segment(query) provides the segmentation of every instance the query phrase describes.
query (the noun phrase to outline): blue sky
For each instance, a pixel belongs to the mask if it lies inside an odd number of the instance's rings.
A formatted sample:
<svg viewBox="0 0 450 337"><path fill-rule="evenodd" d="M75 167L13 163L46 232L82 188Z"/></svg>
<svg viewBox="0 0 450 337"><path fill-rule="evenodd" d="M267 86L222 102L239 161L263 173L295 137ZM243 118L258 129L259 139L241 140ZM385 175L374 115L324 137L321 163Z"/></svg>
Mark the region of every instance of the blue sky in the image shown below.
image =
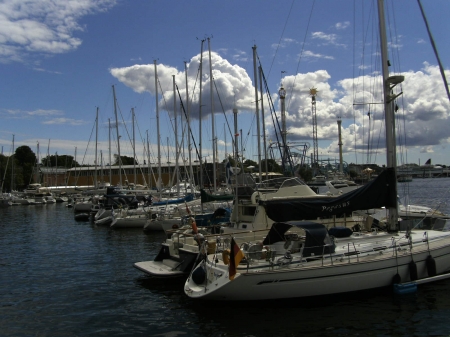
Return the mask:
<svg viewBox="0 0 450 337"><path fill-rule="evenodd" d="M78 163L93 163L95 135L94 125L97 106L99 110L99 132L98 147L102 152L104 163L108 162L108 118L114 126L112 86L115 86L120 122L121 154L131 155L131 108L136 114L136 150L139 161L143 160L143 142L148 132L152 155L152 162L156 162L156 135L154 69L155 59L158 67L162 162L174 157L174 132L168 115L173 116L173 76L183 95L185 88L184 65L188 65L189 89L194 98L191 108L193 133L198 136L198 73L201 42L204 38L202 116L203 155L212 160L212 124L210 111L214 111L219 161L231 150L231 137L227 130L222 105L231 126L233 121L230 109L235 105L239 110L239 127L242 131L246 158L256 160L258 139L256 135L252 47L256 46L275 106L279 110L277 90L282 82L286 90L288 140L312 144L310 88L317 87L318 152L324 158L338 158L337 117L341 117L343 126L344 160L349 163L385 163L382 114L378 105L353 106L354 102L380 101L374 92L379 91L380 60L377 51L378 27L374 17L377 5L372 1L329 0L279 1L236 1L52 0L4 0L0 6L0 143L6 156L10 153L13 134L16 146L28 145L36 152L39 141L40 156L53 153L74 155L76 147ZM390 47L391 73L404 74L403 95L399 101L399 132L406 147L401 150L399 161L422 164L430 157L435 164L450 164L448 146L450 135L448 126L449 102L431 45L416 0L387 1ZM422 1L447 75L450 64L450 54L448 41L450 2L445 0ZM212 109L210 100L208 38L210 38L213 75L219 94L215 94ZM267 141L274 141L272 121L265 101ZM116 139L113 128L112 143Z"/></svg>

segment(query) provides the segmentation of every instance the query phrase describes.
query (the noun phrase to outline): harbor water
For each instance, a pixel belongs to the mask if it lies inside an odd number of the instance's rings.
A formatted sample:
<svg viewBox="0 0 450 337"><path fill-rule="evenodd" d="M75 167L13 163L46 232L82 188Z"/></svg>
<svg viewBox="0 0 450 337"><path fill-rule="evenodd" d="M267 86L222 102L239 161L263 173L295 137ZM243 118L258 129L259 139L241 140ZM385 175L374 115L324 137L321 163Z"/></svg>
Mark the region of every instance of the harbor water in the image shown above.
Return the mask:
<svg viewBox="0 0 450 337"><path fill-rule="evenodd" d="M259 336L450 336L450 279L419 286L416 293L405 295L395 295L387 289L313 299L291 299L279 301L226 303L195 301L184 295L183 283L153 280L132 266L134 262L152 260L157 253L165 233L157 232L146 234L141 229L115 230L88 222L75 222L73 211L64 204L0 207L0 336ZM410 203L433 207L450 214L449 198L450 178L416 179L407 184L399 184L400 197L409 191Z"/></svg>

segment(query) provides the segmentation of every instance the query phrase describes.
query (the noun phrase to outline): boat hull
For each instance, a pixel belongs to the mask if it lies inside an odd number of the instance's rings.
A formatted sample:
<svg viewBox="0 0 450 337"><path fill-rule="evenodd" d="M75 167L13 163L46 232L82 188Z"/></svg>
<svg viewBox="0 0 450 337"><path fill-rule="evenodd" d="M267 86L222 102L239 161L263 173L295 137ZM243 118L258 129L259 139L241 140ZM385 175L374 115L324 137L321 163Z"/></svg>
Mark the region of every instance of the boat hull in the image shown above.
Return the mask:
<svg viewBox="0 0 450 337"><path fill-rule="evenodd" d="M184 291L189 297L213 300L235 301L242 300L263 300L289 298L307 297L336 294L360 291L392 286L397 273L403 283L411 281L411 261L415 261L418 279L423 279L433 275L429 275L427 269L427 259L429 255L426 244L422 244L420 248L414 249L413 256L405 249L398 252L397 259L392 249L376 253L372 256L339 260L333 261L333 264L323 265L320 260L312 263L287 266L282 269L277 269L255 272L248 272L243 268L238 270L234 280L229 281L228 267L220 262L212 266L207 263L206 267L207 285L194 283L192 276L187 280ZM436 263L436 274L450 273L450 237L440 242L430 242L431 253Z"/></svg>

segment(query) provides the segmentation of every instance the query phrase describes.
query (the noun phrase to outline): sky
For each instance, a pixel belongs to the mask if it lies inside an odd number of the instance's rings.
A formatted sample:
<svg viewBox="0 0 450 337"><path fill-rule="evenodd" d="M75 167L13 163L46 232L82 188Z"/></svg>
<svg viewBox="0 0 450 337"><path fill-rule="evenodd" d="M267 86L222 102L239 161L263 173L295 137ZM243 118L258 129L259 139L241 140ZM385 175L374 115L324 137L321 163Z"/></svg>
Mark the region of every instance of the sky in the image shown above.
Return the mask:
<svg viewBox="0 0 450 337"><path fill-rule="evenodd" d="M48 154L71 155L81 164L94 164L96 138L99 163L110 163L109 153L118 153L117 138L119 133L121 155L133 156L133 138L136 145L136 157L141 164L145 159L144 144L150 143L151 163L157 162L157 109L159 114L161 161L174 162L176 130L183 159L187 159L187 144L181 144L181 135L187 123L181 119L181 104L177 96L174 109L174 80L186 110L186 69L192 132L196 146L201 142L199 117L201 112L202 156L212 162L213 128L217 144L217 160L222 161L231 151L231 140L234 135L232 108L238 108L239 147L246 159L258 160L258 143L263 152L264 131L267 146L277 143L273 120L280 119L279 87L286 89L286 124L288 141L299 154L307 147L306 156L310 156L314 147L310 89L316 88L317 152L322 160L339 161L338 118L342 119L343 160L348 163L385 165L384 115L381 109L380 62L376 5L375 1L331 0L276 1L272 0L223 1L71 0L5 0L0 3L0 146L6 156L17 146L27 145L42 158ZM417 1L409 0L386 0L386 19L388 28L390 75L401 74L406 77L400 89L403 93L397 101L398 163L424 164L430 157L433 164L450 165L449 100L439 68ZM450 75L450 45L448 40L450 5L448 0L424 0L423 6L446 76ZM264 120L260 114L260 139L257 131L253 47L266 81L271 100L265 90L262 100ZM200 102L199 74L202 70L202 93ZM211 71L213 80L213 98L211 98ZM202 68L200 66L202 42L203 46ZM155 87L155 63L158 81ZM98 110L98 129L95 123ZM178 122L175 130L175 114Z"/></svg>

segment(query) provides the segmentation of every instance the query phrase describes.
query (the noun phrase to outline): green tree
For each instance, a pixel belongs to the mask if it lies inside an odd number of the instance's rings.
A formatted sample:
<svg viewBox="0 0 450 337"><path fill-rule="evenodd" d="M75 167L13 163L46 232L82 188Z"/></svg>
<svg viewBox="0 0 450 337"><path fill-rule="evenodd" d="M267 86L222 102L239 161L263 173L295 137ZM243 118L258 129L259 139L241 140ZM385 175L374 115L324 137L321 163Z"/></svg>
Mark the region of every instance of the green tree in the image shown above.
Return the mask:
<svg viewBox="0 0 450 337"><path fill-rule="evenodd" d="M299 176L300 176L303 181L307 182L311 181L313 176L313 172L311 168L304 166L303 166L299 168L297 172Z"/></svg>
<svg viewBox="0 0 450 337"><path fill-rule="evenodd" d="M29 146L24 145L17 148L15 152L14 159L14 180L16 189L21 190L25 188L29 184L33 181L33 176L34 170L36 163L36 156Z"/></svg>
<svg viewBox="0 0 450 337"><path fill-rule="evenodd" d="M75 161L73 156L69 155L50 155L50 156L43 157L41 161L43 166L48 167L56 167L54 166L70 168L73 167L78 167L81 165L76 161Z"/></svg>
<svg viewBox="0 0 450 337"><path fill-rule="evenodd" d="M248 159L243 163L244 169L246 172L250 172L250 171L254 172L258 170L258 165L255 161ZM249 166L253 166L253 168L252 169L248 169Z"/></svg>
<svg viewBox="0 0 450 337"><path fill-rule="evenodd" d="M138 162L132 157L124 156L120 156L121 160L121 164L124 165L134 165L134 164L138 165ZM119 165L119 161L118 160L119 156L116 154L114 154L114 161L113 165Z"/></svg>
<svg viewBox="0 0 450 337"><path fill-rule="evenodd" d="M267 160L268 172L273 172L282 173L282 169L280 165L273 159L269 159ZM261 162L261 167L265 172L265 167L266 159L263 159Z"/></svg>

